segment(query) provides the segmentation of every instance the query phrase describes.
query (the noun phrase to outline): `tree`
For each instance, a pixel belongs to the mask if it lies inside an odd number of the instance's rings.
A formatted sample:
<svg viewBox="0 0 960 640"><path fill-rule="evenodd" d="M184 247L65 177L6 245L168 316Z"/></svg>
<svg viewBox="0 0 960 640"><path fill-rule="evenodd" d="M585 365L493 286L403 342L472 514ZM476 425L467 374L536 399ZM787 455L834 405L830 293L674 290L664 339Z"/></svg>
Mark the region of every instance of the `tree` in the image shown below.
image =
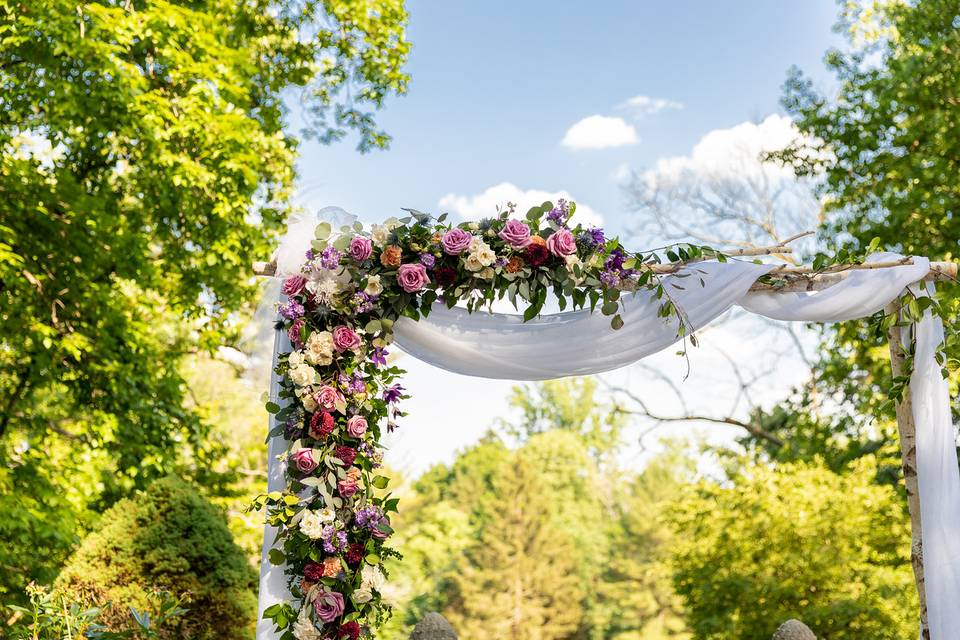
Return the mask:
<svg viewBox="0 0 960 640"><path fill-rule="evenodd" d="M495 639L512 640L552 640L566 637L578 628L581 615L582 584L572 555L574 548L572 539L551 520L552 497L545 480L536 469L509 456L493 479L492 493L483 497L483 508L489 520L481 527L475 544L467 550L460 571L454 578L454 592L445 613L465 640Z"/></svg>
<svg viewBox="0 0 960 640"><path fill-rule="evenodd" d="M101 622L112 628L126 628L128 606L143 610L153 606L152 592L159 590L189 595L189 614L171 621L169 627L161 630L161 638L183 640L230 639L253 638L256 621L256 576L241 549L234 543L221 513L202 498L192 486L172 477L155 482L137 498L123 500L103 514L101 530L88 536L57 579L57 589L86 606L100 607L109 602L115 606L104 612Z"/></svg>
<svg viewBox="0 0 960 640"><path fill-rule="evenodd" d="M730 483L702 482L679 503L674 518L677 535L673 557L675 587L684 602L688 622L698 640L770 637L780 623L789 618L802 619L820 637L833 639L897 639L915 635L917 598L909 565L909 525L904 519L902 502L893 489L873 482L876 472L865 459L851 474L838 475L816 463L790 463L772 467L748 464Z"/></svg>
<svg viewBox="0 0 960 640"><path fill-rule="evenodd" d="M250 262L266 254L289 205L297 141L287 133L284 97L299 89L309 115L308 133L329 142L355 129L361 150L387 145L388 137L376 128L372 114L390 93L405 91L406 14L401 0L370 3L360 0L252 0L102 0L80 3L57 0L0 0L0 188L5 204L0 215L0 484L3 501L13 501L17 517L7 523L21 547L0 553L0 595L21 588L29 577L48 581L95 512L176 468L187 474L214 467L219 452L206 437L207 425L184 405L185 384L179 368L183 355L212 349L236 336L255 290L248 271Z"/></svg>
<svg viewBox="0 0 960 640"><path fill-rule="evenodd" d="M955 259L960 223L955 213L960 207L960 188L955 180L960 149L960 109L956 97L960 74L960 33L955 26L960 4L957 0L920 0L913 2L846 3L838 26L851 36L847 48L828 51L825 65L837 77L837 92L825 96L797 69L792 70L785 85L783 104L806 136L777 157L803 175L820 174L820 193L827 215L820 235L827 241L837 238L853 252L863 251L877 237L881 245L906 254L928 255L938 259ZM826 355L818 365L820 378L859 414L892 420L892 409L883 390L890 376L883 336L867 330L862 323L848 323L826 331ZM954 315L959 298L955 287L945 286L937 293L942 304ZM947 346L948 357L955 359L960 352L952 340Z"/></svg>

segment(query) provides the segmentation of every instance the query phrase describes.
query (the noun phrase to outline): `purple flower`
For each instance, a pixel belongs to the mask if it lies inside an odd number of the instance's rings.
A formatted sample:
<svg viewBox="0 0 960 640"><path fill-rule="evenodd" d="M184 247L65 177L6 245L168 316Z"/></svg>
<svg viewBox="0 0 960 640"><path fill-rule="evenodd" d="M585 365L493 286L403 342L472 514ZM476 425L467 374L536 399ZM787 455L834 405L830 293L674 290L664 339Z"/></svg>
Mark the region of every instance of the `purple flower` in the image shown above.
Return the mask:
<svg viewBox="0 0 960 640"><path fill-rule="evenodd" d="M389 353L385 348L381 347L375 347L369 355L370 361L374 364L378 366L384 366L387 364L386 357Z"/></svg>
<svg viewBox="0 0 960 640"><path fill-rule="evenodd" d="M357 511L355 515L355 522L358 527L366 528L372 531L378 528L380 524L386 524L385 514L380 507L371 505L362 508Z"/></svg>
<svg viewBox="0 0 960 640"><path fill-rule="evenodd" d="M371 443L367 442L364 442L359 445L358 450L370 463L373 468L379 468L382 464L383 456L383 452L378 449Z"/></svg>
<svg viewBox="0 0 960 640"><path fill-rule="evenodd" d="M420 255L420 261L423 266L429 269L431 269L435 266L436 260L435 256L428 253L424 253Z"/></svg>
<svg viewBox="0 0 960 640"><path fill-rule="evenodd" d="M304 315L305 309L300 303L294 300L292 300L279 306L278 310L281 316L294 321Z"/></svg>
<svg viewBox="0 0 960 640"><path fill-rule="evenodd" d="M604 270L599 277L601 283L608 288L615 288L619 286L621 282L620 277L617 272L610 270Z"/></svg>
<svg viewBox="0 0 960 640"><path fill-rule="evenodd" d="M547 218L558 225L561 226L565 225L568 215L569 209L568 205L564 199L558 199L556 206L549 212Z"/></svg>
<svg viewBox="0 0 960 640"><path fill-rule="evenodd" d="M603 229L594 227L581 233L578 239L581 244L590 249L593 249L604 244L606 240Z"/></svg>
<svg viewBox="0 0 960 640"><path fill-rule="evenodd" d="M392 404L398 402L401 398L404 388L399 384L395 384L384 390L382 397L387 402Z"/></svg>
<svg viewBox="0 0 960 640"><path fill-rule="evenodd" d="M323 251L321 255L321 266L325 269L332 270L338 267L339 265L342 253L332 246L328 246Z"/></svg>
<svg viewBox="0 0 960 640"><path fill-rule="evenodd" d="M604 265L606 269L614 271L621 271L626 257L621 248L617 247L611 253Z"/></svg>

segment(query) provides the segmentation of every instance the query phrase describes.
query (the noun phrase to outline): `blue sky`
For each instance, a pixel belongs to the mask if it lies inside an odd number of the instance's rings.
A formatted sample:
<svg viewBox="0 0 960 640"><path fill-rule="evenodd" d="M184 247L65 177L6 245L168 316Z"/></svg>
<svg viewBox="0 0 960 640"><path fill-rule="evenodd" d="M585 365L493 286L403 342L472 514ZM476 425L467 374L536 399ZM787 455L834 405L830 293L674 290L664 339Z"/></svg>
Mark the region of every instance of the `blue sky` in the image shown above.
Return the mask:
<svg viewBox="0 0 960 640"><path fill-rule="evenodd" d="M832 28L837 10L831 0L692 2L485 2L413 0L409 3L412 81L407 96L391 99L379 120L394 139L389 151L359 155L352 139L332 146L303 144L297 202L310 209L337 204L369 223L397 214L403 206L438 212L440 204L469 206L475 196L496 185L511 182L518 190L565 191L600 215L608 232L623 233L631 217L615 175L625 166L641 171L668 157L688 155L704 135L781 112L778 101L787 69L796 63L824 87L830 85L820 63L827 48L840 42ZM451 457L509 411L506 400L513 382L464 378L403 357L398 364L409 370L405 385L413 392L401 430L389 438L388 464L412 474ZM693 359L692 375L682 383L685 391L709 408L720 411L734 393L728 386L732 377L710 344L747 358L752 349L769 355L778 341L758 342L749 331L721 327L713 331ZM561 144L571 127L591 116L622 120L612 138L637 142L599 149L575 149ZM640 369L619 371L616 381L655 399L670 394ZM805 376L803 366L782 366L775 385L761 391L761 398L774 403ZM651 115L621 106L636 95L678 103ZM682 381L684 364L670 352L650 358L654 367ZM700 425L708 437L729 441L735 433L724 427ZM711 154L712 162L725 162L723 145ZM639 250L649 245L634 237L628 243ZM601 133L581 130L581 143ZM459 214L480 215L477 207Z"/></svg>
<svg viewBox="0 0 960 640"><path fill-rule="evenodd" d="M623 164L642 169L662 157L686 153L707 132L779 112L780 88L789 65L797 64L826 84L821 62L824 51L839 40L831 30L837 12L831 0L696 2L485 2L412 0L409 4L409 38L413 44L408 70L413 78L407 95L390 100L379 121L394 138L390 151L358 155L351 140L327 147L307 142L300 163L299 202L311 208L337 204L371 222L397 213L402 205L436 212L440 199L447 194L472 195L506 180L523 189L564 190L601 213L610 231L622 231L627 211L613 175ZM636 129L638 144L597 150L572 150L560 144L569 127L591 115L621 118ZM638 95L678 102L684 107L644 116L617 106Z"/></svg>

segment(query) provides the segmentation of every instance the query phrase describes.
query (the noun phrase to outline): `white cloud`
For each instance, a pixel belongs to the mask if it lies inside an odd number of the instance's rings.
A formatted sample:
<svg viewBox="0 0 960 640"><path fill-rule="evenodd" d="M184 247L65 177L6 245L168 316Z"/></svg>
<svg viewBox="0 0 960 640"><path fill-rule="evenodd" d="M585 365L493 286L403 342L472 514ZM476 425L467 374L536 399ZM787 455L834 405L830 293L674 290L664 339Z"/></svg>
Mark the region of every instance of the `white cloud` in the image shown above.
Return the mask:
<svg viewBox="0 0 960 640"><path fill-rule="evenodd" d="M662 111L669 110L678 110L684 108L683 104L679 102L662 98L654 98L644 95L637 95L627 100L619 106L622 108L631 110L642 115L653 115Z"/></svg>
<svg viewBox="0 0 960 640"><path fill-rule="evenodd" d="M563 138L562 143L566 147L577 150L588 149L598 149L624 146L638 143L639 139L633 126L625 122L622 118L597 115L592 115L581 120L570 127Z"/></svg>
<svg viewBox="0 0 960 640"><path fill-rule="evenodd" d="M763 153L781 150L801 135L789 117L771 115L759 123L745 122L731 128L713 130L704 135L688 155L660 159L653 168L639 175L644 182L661 187L686 182L691 184L702 179L721 180L726 179L733 180L766 179L772 181L794 181L795 177L790 168L773 163L760 162Z"/></svg>
<svg viewBox="0 0 960 640"><path fill-rule="evenodd" d="M522 215L531 207L539 205L546 201L556 202L560 198L577 203L574 221L588 226L593 225L598 226L602 225L602 216L588 205L575 199L568 191L549 191L534 189L525 190L509 182L502 182L488 188L479 194L467 196L450 193L440 199L439 204L441 209L457 214L466 219L477 219L496 215L498 206L502 208L509 202L516 204L518 212Z"/></svg>

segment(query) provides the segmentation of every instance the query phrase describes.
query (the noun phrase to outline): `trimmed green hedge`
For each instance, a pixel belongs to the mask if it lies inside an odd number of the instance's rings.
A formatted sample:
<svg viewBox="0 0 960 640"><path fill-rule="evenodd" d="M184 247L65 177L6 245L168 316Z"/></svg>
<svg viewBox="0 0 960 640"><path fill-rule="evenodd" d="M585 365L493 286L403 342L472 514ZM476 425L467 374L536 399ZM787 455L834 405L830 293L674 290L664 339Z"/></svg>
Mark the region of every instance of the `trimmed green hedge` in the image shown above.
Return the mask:
<svg viewBox="0 0 960 640"><path fill-rule="evenodd" d="M170 640L246 640L254 637L256 618L256 575L241 549L234 543L222 514L190 485L172 476L156 482L134 499L122 500L102 515L100 530L88 536L57 579L56 587L87 605L113 604L103 623L118 629L128 615L129 607L148 608L147 593L159 588L175 594L188 593L187 614L175 620L173 628L163 630L161 637Z"/></svg>

